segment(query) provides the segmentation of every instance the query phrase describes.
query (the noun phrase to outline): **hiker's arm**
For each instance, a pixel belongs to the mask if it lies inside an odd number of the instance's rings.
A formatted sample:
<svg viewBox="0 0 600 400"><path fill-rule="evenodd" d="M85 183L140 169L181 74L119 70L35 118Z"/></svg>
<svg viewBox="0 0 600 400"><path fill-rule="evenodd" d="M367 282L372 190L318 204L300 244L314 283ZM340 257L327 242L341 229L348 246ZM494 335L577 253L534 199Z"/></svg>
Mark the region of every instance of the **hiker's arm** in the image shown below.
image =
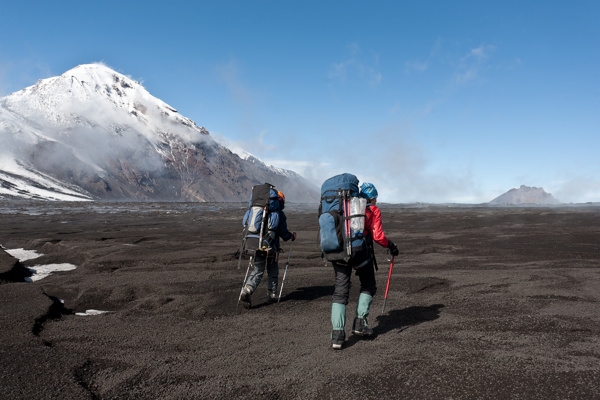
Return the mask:
<svg viewBox="0 0 600 400"><path fill-rule="evenodd" d="M279 233L278 231L279 236L282 240L286 241L291 240L289 239L295 240L296 236L296 234L289 231L287 227L287 219L284 213L280 211L280 220L278 228Z"/></svg>
<svg viewBox="0 0 600 400"><path fill-rule="evenodd" d="M384 233L382 228L381 217L381 213L378 207L370 207L371 211L371 218L370 231L374 241L383 247L388 247L388 240Z"/></svg>

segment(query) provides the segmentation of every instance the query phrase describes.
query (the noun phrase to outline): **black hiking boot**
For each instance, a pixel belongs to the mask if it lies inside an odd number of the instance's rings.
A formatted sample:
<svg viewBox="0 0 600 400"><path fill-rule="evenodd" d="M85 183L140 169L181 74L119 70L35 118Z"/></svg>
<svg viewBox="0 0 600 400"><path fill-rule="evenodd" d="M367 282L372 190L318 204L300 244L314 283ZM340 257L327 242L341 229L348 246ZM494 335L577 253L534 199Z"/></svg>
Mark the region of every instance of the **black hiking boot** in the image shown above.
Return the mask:
<svg viewBox="0 0 600 400"><path fill-rule="evenodd" d="M249 309L251 308L251 299L250 294L251 296L251 290L246 286L244 286L242 290L240 299L244 308Z"/></svg>
<svg viewBox="0 0 600 400"><path fill-rule="evenodd" d="M278 302L278 297L276 293L274 292L268 291L267 296L267 301L270 305L271 304Z"/></svg>
<svg viewBox="0 0 600 400"><path fill-rule="evenodd" d="M344 330L333 330L331 336L331 344L333 349L337 350L341 350L344 342L345 340L345 334Z"/></svg>
<svg viewBox="0 0 600 400"><path fill-rule="evenodd" d="M368 337L372 337L374 334L374 330L368 327L366 319L357 317L354 320L352 331L352 333L361 336Z"/></svg>

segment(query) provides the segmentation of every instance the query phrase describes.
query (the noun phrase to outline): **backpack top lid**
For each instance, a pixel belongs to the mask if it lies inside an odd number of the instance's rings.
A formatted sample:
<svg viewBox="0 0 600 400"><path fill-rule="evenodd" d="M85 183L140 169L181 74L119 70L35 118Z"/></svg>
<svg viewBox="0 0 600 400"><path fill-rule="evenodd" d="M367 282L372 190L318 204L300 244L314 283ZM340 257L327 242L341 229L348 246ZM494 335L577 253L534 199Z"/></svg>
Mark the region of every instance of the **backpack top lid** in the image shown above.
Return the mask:
<svg viewBox="0 0 600 400"><path fill-rule="evenodd" d="M358 179L354 174L344 173L343 174L337 175L328 179L322 184L321 191L321 198L320 213L337 210L341 213L343 209L343 203L339 201L343 194L343 198L356 197L359 195L358 183ZM339 193L342 191L347 193Z"/></svg>
<svg viewBox="0 0 600 400"><path fill-rule="evenodd" d="M252 192L249 205L251 207L259 207L264 208L268 205L269 211L275 211L279 210L281 206L280 201L278 198L278 192L272 184L266 183L260 185L256 185L252 188Z"/></svg>
<svg viewBox="0 0 600 400"><path fill-rule="evenodd" d="M332 177L328 179L322 184L321 191L321 196L335 196L339 190L348 190L351 196L355 197L359 195L359 190L358 186L359 180L355 175L347 173L343 173Z"/></svg>

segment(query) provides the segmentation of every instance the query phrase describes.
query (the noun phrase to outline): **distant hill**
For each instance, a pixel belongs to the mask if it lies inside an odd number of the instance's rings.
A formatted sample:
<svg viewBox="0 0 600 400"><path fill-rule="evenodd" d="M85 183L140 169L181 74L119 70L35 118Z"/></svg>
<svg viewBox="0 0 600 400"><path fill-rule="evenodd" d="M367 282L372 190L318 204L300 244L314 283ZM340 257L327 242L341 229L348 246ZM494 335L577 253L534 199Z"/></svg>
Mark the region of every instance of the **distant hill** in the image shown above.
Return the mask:
<svg viewBox="0 0 600 400"><path fill-rule="evenodd" d="M549 193L545 192L543 188L532 187L521 185L518 189L514 188L499 196L488 203L488 204L492 205L509 204L513 205L524 204L557 204L561 203Z"/></svg>

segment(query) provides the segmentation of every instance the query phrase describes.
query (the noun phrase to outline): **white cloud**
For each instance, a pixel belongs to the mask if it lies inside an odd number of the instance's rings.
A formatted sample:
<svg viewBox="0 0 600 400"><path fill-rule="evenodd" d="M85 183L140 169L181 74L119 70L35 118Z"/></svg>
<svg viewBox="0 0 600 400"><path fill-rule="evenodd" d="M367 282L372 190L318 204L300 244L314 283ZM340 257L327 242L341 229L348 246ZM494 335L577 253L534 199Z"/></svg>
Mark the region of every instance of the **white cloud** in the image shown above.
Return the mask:
<svg viewBox="0 0 600 400"><path fill-rule="evenodd" d="M252 108L254 102L253 97L241 81L241 70L237 60L231 59L230 61L217 67L217 71L220 77L225 83L232 94L235 102L244 109Z"/></svg>
<svg viewBox="0 0 600 400"><path fill-rule="evenodd" d="M224 146L230 149L234 153L245 159L249 154L262 159L264 155L277 151L277 146L273 143L270 142L264 138L269 133L266 131L261 131L258 136L250 137L245 140L237 140L239 141L232 140L224 136L220 133L211 133L212 138Z"/></svg>
<svg viewBox="0 0 600 400"><path fill-rule="evenodd" d="M428 69L431 62L437 55L441 48L441 42L439 38L435 43L433 47L430 51L425 61L417 60L410 60L405 62L405 72L409 73L415 71L419 73L423 73Z"/></svg>
<svg viewBox="0 0 600 400"><path fill-rule="evenodd" d="M494 45L482 45L478 47L469 49L462 57L454 57L454 61L449 63L446 67L450 67L449 76L445 84L440 85L440 89L436 93L436 98L430 100L422 106L413 116L417 119L422 119L426 117L441 104L445 103L462 87L471 82L482 79L482 72L487 66L496 49ZM425 61L413 60L405 62L405 71L408 73L415 71L421 73L429 69L432 63L438 56L441 51L441 41L438 40ZM395 113L398 109L397 103L390 108L392 113Z"/></svg>
<svg viewBox="0 0 600 400"><path fill-rule="evenodd" d="M361 50L358 44L354 43L348 46L350 53L350 57L347 59L338 63L333 63L329 68L328 75L329 81L336 81L341 83L345 83L350 79L355 78L367 82L372 85L378 85L384 77L378 67L379 62L378 57L375 53L373 56L373 60L369 62L364 60L361 56Z"/></svg>
<svg viewBox="0 0 600 400"><path fill-rule="evenodd" d="M414 60L410 61L405 62L405 68L407 72L414 71L420 72L421 73L427 70L429 65L428 61L419 61Z"/></svg>
<svg viewBox="0 0 600 400"><path fill-rule="evenodd" d="M249 151L254 152L261 147L256 147L257 139L262 147L267 132L263 129L264 125L261 114L255 110L260 106L261 94L260 90L250 90L242 78L243 72L237 60L232 58L230 61L217 67L217 73L219 77L228 89L236 106L229 109L230 113L230 118L235 121L238 126L236 131L247 138L240 145Z"/></svg>
<svg viewBox="0 0 600 400"><path fill-rule="evenodd" d="M477 59L480 60L488 58L490 51L494 50L494 46L483 46L483 45L479 47L474 49L471 49L470 53L465 57L467 58L472 57Z"/></svg>
<svg viewBox="0 0 600 400"><path fill-rule="evenodd" d="M311 168L325 168L331 165L327 162L315 161L296 160L280 159L265 159L264 161L272 165L279 166L277 167L293 170Z"/></svg>
<svg viewBox="0 0 600 400"><path fill-rule="evenodd" d="M490 45L483 45L472 49L464 56L460 60L456 68L456 71L453 80L454 86L461 86L478 78L483 68L484 69L487 62L495 51L497 47Z"/></svg>
<svg viewBox="0 0 600 400"><path fill-rule="evenodd" d="M328 78L332 80L336 80L345 81L347 76L347 71L346 73L348 61L347 61L339 63L335 63L331 65L328 73Z"/></svg>

